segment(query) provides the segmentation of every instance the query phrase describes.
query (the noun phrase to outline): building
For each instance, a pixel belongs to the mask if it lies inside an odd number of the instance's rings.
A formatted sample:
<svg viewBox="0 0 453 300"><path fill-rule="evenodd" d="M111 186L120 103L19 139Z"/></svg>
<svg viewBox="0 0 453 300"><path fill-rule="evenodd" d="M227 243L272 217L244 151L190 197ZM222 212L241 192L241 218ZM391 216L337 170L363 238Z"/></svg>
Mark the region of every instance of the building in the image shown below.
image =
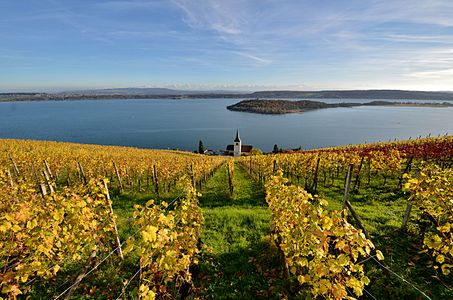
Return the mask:
<svg viewBox="0 0 453 300"><path fill-rule="evenodd" d="M226 150L226 154L231 156L238 157L244 154L248 154L252 151L253 147L252 145L242 145L242 142L239 135L239 131L237 131L236 136L234 140L234 144L230 145L227 145Z"/></svg>

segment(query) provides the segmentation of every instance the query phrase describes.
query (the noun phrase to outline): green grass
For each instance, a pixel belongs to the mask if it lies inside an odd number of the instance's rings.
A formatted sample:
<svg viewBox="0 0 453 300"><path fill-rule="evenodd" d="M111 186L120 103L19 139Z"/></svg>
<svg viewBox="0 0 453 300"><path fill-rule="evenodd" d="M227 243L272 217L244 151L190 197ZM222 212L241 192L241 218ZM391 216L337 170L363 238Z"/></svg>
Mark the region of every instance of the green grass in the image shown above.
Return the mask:
<svg viewBox="0 0 453 300"><path fill-rule="evenodd" d="M249 248L251 244L261 242L264 236L270 234L270 214L266 208L243 208L224 206L226 207L210 208L203 209L205 221L202 233L202 239L208 245L213 248L215 254Z"/></svg>
<svg viewBox="0 0 453 300"><path fill-rule="evenodd" d="M196 295L206 299L280 299L284 294L287 287L287 282L281 279L281 262L276 248L270 237L271 231L271 215L265 203L263 188L252 180L241 166L236 163L233 180L234 190L232 197L229 193L227 172L225 166L221 167L202 190L202 196L200 200L205 219L201 235L204 245L198 273L195 277Z"/></svg>
<svg viewBox="0 0 453 300"><path fill-rule="evenodd" d="M264 198L264 191L262 186L253 181L245 171L239 164L235 164L235 169L233 179L234 190L233 195L230 195L228 184L228 176L225 164L220 168L201 190L202 195L199 200L200 204L203 208L211 208L227 206L248 207L267 207Z"/></svg>

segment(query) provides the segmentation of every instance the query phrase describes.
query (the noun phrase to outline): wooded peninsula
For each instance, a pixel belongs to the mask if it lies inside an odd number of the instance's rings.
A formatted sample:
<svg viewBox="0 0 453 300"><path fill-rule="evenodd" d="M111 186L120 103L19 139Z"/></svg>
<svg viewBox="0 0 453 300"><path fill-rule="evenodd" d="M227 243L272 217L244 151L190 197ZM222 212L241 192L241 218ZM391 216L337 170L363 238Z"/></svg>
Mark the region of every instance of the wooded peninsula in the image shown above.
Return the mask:
<svg viewBox="0 0 453 300"><path fill-rule="evenodd" d="M244 100L232 105L226 107L228 110L252 113L265 114L282 114L303 112L311 110L329 108L346 107L369 106L400 106L445 107L453 107L452 103L445 102L439 103L427 103L380 101L374 101L366 103L349 103L345 102L339 103L327 103L319 101L305 100L292 101L290 100L250 99L248 100Z"/></svg>

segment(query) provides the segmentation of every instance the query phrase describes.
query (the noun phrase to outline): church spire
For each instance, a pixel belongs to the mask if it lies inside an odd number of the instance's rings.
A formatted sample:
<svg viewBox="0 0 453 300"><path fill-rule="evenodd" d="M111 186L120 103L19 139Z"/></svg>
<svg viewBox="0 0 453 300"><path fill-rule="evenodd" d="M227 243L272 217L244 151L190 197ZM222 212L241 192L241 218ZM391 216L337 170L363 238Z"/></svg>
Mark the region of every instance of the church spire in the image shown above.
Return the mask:
<svg viewBox="0 0 453 300"><path fill-rule="evenodd" d="M239 136L239 132L237 129L236 137L234 141L235 142L240 142L241 141Z"/></svg>

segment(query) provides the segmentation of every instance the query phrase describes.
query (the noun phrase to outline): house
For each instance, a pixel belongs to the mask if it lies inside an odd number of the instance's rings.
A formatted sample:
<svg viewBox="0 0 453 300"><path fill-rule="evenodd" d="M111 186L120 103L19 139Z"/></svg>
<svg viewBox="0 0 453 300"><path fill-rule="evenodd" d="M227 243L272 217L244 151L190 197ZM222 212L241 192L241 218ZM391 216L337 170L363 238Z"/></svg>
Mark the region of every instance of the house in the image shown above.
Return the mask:
<svg viewBox="0 0 453 300"><path fill-rule="evenodd" d="M242 145L242 143L239 135L239 131L237 131L236 136L234 140L234 144L231 145L227 145L225 153L227 155L238 157L244 154L248 154L252 151L253 147L252 145Z"/></svg>

